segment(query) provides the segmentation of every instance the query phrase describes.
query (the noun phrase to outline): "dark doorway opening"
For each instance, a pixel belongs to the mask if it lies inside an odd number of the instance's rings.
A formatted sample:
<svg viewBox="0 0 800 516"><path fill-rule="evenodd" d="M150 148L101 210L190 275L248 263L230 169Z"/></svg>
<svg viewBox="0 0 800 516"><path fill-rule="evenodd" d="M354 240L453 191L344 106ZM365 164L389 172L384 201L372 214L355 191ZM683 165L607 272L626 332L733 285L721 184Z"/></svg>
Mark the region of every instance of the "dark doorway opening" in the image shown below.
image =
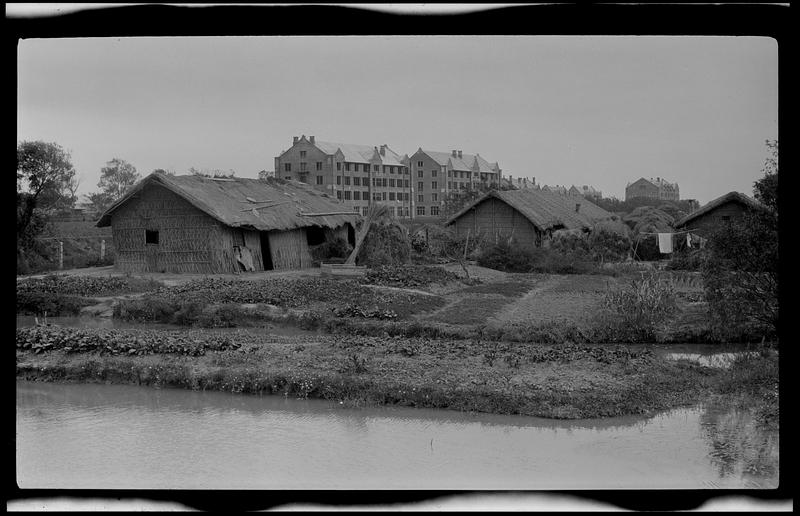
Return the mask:
<svg viewBox="0 0 800 516"><path fill-rule="evenodd" d="M306 228L307 245L312 246L323 244L326 241L324 228L316 226L310 226Z"/></svg>
<svg viewBox="0 0 800 516"><path fill-rule="evenodd" d="M268 232L262 231L260 234L260 242L263 265L263 270L273 270L274 268L271 256L269 240Z"/></svg>
<svg viewBox="0 0 800 516"><path fill-rule="evenodd" d="M352 224L347 224L347 236L348 242L351 247L355 247L356 237L355 230Z"/></svg>

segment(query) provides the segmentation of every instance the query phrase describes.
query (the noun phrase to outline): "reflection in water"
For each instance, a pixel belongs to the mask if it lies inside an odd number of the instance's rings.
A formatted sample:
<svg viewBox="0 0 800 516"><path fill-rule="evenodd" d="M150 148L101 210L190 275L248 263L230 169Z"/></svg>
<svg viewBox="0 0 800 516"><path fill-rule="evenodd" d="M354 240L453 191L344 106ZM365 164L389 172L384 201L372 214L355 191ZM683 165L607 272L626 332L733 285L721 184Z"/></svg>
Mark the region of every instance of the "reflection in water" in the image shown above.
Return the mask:
<svg viewBox="0 0 800 516"><path fill-rule="evenodd" d="M700 408L674 410L648 419L634 417L571 421L394 407L355 409L320 400L296 400L278 396L254 396L116 385L54 384L18 381L17 386L17 481L23 488L159 488L324 489L328 488L475 489L530 489L772 487L777 485L777 437L763 434L740 416Z"/></svg>
<svg viewBox="0 0 800 516"><path fill-rule="evenodd" d="M719 477L732 477L741 478L749 483L761 484L764 479L778 478L779 437L777 432L769 432L760 430L752 411L720 402L706 407L701 415L700 423L708 440L710 461L717 467Z"/></svg>

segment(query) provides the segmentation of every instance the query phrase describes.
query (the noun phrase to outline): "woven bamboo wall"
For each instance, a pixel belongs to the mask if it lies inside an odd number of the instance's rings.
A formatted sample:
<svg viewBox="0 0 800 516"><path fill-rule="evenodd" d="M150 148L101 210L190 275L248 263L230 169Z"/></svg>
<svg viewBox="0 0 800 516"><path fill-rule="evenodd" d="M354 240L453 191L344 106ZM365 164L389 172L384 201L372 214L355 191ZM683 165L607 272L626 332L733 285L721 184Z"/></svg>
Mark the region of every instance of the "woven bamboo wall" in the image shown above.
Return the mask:
<svg viewBox="0 0 800 516"><path fill-rule="evenodd" d="M114 244L117 251L116 267L123 272L153 272L210 273L233 272L237 270L232 248L232 230L196 208L175 194L164 188L156 186L148 186L114 213L111 221ZM159 242L157 246L145 244L145 230L159 231Z"/></svg>
<svg viewBox="0 0 800 516"><path fill-rule="evenodd" d="M513 239L520 243L532 245L538 244L537 231L533 224L519 212L504 202L494 198L490 198L475 207L475 209L467 211L452 224L458 235L465 236L468 232L472 235L484 235L490 240L508 238L513 235Z"/></svg>
<svg viewBox="0 0 800 516"><path fill-rule="evenodd" d="M294 269L311 267L312 260L308 246L306 232L302 227L301 229L286 231L269 231L268 235L273 265L274 269Z"/></svg>

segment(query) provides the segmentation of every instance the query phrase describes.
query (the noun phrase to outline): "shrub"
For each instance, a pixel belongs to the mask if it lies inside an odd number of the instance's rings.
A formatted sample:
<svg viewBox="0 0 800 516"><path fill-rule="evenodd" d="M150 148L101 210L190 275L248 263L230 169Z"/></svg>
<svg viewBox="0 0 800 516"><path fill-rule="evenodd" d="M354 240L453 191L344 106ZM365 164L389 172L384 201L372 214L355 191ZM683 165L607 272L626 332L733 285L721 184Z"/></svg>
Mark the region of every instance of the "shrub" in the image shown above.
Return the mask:
<svg viewBox="0 0 800 516"><path fill-rule="evenodd" d="M690 249L684 248L673 253L671 258L666 267L667 270L701 271L705 258L705 251L700 249Z"/></svg>
<svg viewBox="0 0 800 516"><path fill-rule="evenodd" d="M741 220L719 226L710 236L706 249L708 256L702 268L706 296L709 306L713 331L721 337L740 334L754 328L771 335L778 331L778 242L777 219L771 212L747 213Z"/></svg>
<svg viewBox="0 0 800 516"><path fill-rule="evenodd" d="M481 251L477 260L478 265L489 268L509 272L530 272L534 262L533 247L527 247L519 245L511 245L504 241L499 242L501 243L489 246Z"/></svg>
<svg viewBox="0 0 800 516"><path fill-rule="evenodd" d="M393 266L380 266L375 268L369 269L361 280L362 284L368 284L398 287L420 287L429 285L433 283L445 283L459 279L458 275L440 267L413 265L397 265Z"/></svg>
<svg viewBox="0 0 800 516"><path fill-rule="evenodd" d="M17 314L24 315L40 315L45 314L49 316L72 315L77 315L83 307L89 306L96 303L96 300L78 296L36 292L18 292L16 296L16 305Z"/></svg>
<svg viewBox="0 0 800 516"><path fill-rule="evenodd" d="M398 224L382 224L376 223L371 226L359 252L357 260L359 265L366 265L371 267L383 265L395 265L409 262L411 251L411 243L406 229Z"/></svg>
<svg viewBox="0 0 800 516"><path fill-rule="evenodd" d="M340 237L336 237L335 239L324 242L325 243L309 248L313 263L318 264L322 262L336 262L345 260L351 252L352 248L346 240Z"/></svg>
<svg viewBox="0 0 800 516"><path fill-rule="evenodd" d="M650 332L655 332L656 327L662 324L677 311L675 289L671 280L663 278L656 274L652 273L645 275L640 279L632 280L626 287L608 290L604 297L604 306L621 324L637 331Z"/></svg>

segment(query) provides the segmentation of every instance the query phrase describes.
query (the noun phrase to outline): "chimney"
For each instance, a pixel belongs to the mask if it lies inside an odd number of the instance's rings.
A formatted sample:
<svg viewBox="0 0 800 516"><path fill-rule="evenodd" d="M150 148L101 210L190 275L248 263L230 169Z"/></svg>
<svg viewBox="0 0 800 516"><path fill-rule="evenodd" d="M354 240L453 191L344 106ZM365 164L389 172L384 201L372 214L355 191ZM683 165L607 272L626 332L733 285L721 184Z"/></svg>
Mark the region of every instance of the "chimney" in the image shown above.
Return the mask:
<svg viewBox="0 0 800 516"><path fill-rule="evenodd" d="M452 157L457 157L457 150L452 150Z"/></svg>
<svg viewBox="0 0 800 516"><path fill-rule="evenodd" d="M575 207L575 211L578 212L579 212L580 207L581 205L580 203L576 203Z"/></svg>
<svg viewBox="0 0 800 516"><path fill-rule="evenodd" d="M462 152L460 149L458 152L458 158L461 159L462 157Z"/></svg>
<svg viewBox="0 0 800 516"><path fill-rule="evenodd" d="M532 184L536 185L534 184L536 184L535 180L535 176L533 177L532 178Z"/></svg>
<svg viewBox="0 0 800 516"><path fill-rule="evenodd" d="M383 156L385 156L386 153L386 149L387 145L385 144L380 146L380 154Z"/></svg>
<svg viewBox="0 0 800 516"><path fill-rule="evenodd" d="M309 142L312 144L316 143L315 142L315 137L313 136L309 136Z"/></svg>
<svg viewBox="0 0 800 516"><path fill-rule="evenodd" d="M297 143L299 139L299 137L295 136L293 138L293 144L297 144Z"/></svg>

